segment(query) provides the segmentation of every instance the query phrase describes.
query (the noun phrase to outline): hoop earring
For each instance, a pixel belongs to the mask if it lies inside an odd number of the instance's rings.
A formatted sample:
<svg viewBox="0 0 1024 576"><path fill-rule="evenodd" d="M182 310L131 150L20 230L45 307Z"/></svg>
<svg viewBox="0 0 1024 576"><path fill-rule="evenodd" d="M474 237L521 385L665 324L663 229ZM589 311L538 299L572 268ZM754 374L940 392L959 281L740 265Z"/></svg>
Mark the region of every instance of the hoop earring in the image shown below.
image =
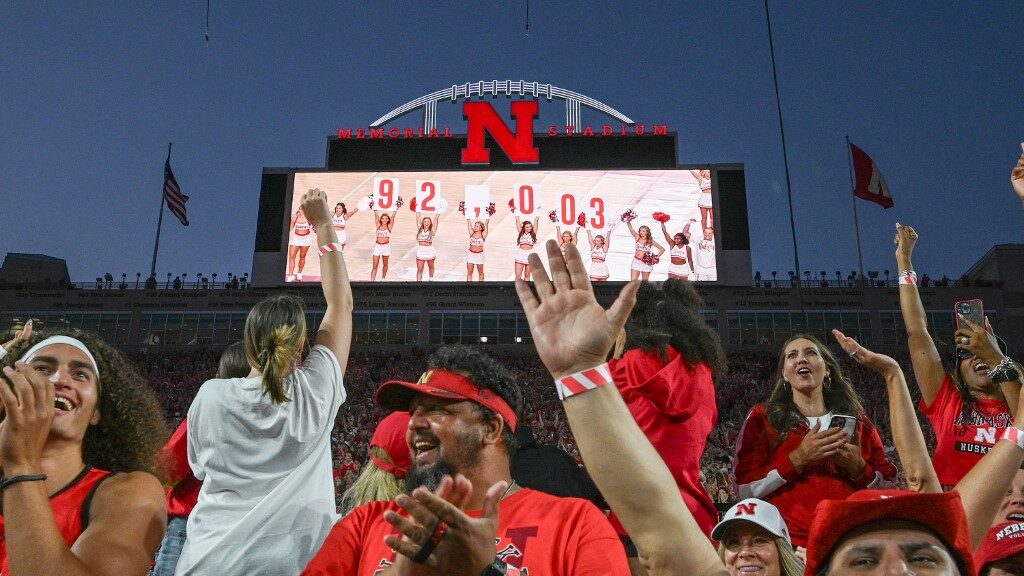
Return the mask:
<svg viewBox="0 0 1024 576"><path fill-rule="evenodd" d="M790 390L791 388L791 387L790 383L786 380L783 381L783 386L785 390Z"/></svg>
<svg viewBox="0 0 1024 576"><path fill-rule="evenodd" d="M826 375L825 379L824 380L824 388L829 389L831 388L831 385L832 381L830 375Z"/></svg>

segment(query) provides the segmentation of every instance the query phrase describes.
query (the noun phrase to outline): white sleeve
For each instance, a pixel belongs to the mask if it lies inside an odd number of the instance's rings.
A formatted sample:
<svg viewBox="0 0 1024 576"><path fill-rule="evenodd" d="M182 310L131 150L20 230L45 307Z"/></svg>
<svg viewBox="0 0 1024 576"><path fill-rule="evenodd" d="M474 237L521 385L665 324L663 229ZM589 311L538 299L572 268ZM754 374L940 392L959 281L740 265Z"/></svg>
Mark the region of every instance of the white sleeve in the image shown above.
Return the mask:
<svg viewBox="0 0 1024 576"><path fill-rule="evenodd" d="M740 499L751 498L762 498L774 492L787 483L776 469L772 469L764 478L746 484L738 485L738 495Z"/></svg>

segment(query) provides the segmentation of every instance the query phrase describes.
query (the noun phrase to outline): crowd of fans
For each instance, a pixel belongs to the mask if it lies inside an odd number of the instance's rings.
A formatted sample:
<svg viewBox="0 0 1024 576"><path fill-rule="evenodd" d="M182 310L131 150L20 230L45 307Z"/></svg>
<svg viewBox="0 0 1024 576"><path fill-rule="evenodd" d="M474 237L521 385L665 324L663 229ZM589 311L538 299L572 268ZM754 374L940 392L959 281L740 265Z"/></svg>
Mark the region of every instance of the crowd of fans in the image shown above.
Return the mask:
<svg viewBox="0 0 1024 576"><path fill-rule="evenodd" d="M730 354L728 370L715 376L718 410L718 423L708 441L701 465L703 481L714 502L723 508L737 500L732 468L736 440L745 417L753 406L768 396L776 370L776 349L767 347L764 351ZM339 412L332 435L337 496L351 485L368 456L369 441L376 425L386 413L372 401L373 392L380 383L393 379L417 379L427 355L420 351L412 350L401 355L353 354L344 379L349 398ZM204 381L214 376L220 352L206 351L153 354L136 353L132 357L161 400L169 424L173 429L185 416L194 395ZM538 442L564 449L582 465L582 460L547 371L536 357L528 354L503 353L497 355L500 362L515 374L524 393L525 421L535 432ZM862 399L867 413L878 428L888 453L900 469L892 440L885 386L876 374L855 363L845 363L844 367ZM894 349L889 351L912 374L906 350ZM923 416L919 418L930 447L934 445L930 428Z"/></svg>

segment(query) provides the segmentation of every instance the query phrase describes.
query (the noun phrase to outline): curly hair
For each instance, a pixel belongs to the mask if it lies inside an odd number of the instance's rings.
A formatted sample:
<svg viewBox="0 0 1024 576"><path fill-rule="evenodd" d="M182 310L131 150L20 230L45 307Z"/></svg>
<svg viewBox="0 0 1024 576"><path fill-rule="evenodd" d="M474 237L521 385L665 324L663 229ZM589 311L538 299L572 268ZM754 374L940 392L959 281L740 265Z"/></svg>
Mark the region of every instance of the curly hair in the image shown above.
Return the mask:
<svg viewBox="0 0 1024 576"><path fill-rule="evenodd" d="M523 407L523 399L521 391L510 372L497 361L484 353L470 347L459 345L448 345L439 349L428 358L428 369L441 369L463 374L480 388L491 390L504 400L513 410L517 417L521 415ZM506 422L502 435L510 458L514 453L518 446L514 433ZM474 404L484 421L493 420L497 416L492 410L478 404Z"/></svg>
<svg viewBox="0 0 1024 576"><path fill-rule="evenodd" d="M849 380L845 377L832 351L815 337L808 334L800 333L792 336L782 345L779 356L775 383L768 400L766 413L769 421L780 433L779 442L781 443L793 426L805 418L795 404L791 387L784 377L783 372L785 361L786 349L791 342L802 338L812 342L818 349L829 372L829 380L823 388L824 403L827 409L837 413L855 416L870 428L875 427L868 418L856 392Z"/></svg>
<svg viewBox="0 0 1024 576"><path fill-rule="evenodd" d="M638 289L636 303L627 321L624 351L639 348L649 352L656 350L660 352L663 360L667 360L667 346L671 346L679 352L690 366L704 362L714 371L723 371L726 366L726 355L717 332L705 323L700 312L702 301L695 289L687 282L677 279L669 279L659 285L644 281Z"/></svg>
<svg viewBox="0 0 1024 576"><path fill-rule="evenodd" d="M153 391L130 360L95 334L75 329L52 329L34 335L18 349L4 358L3 365L11 366L33 345L51 336L62 335L74 338L85 344L95 358L99 372L97 409L101 417L97 424L89 426L85 434L82 447L82 461L104 470L115 472L143 471L159 475L155 457L168 439L168 432L159 403Z"/></svg>

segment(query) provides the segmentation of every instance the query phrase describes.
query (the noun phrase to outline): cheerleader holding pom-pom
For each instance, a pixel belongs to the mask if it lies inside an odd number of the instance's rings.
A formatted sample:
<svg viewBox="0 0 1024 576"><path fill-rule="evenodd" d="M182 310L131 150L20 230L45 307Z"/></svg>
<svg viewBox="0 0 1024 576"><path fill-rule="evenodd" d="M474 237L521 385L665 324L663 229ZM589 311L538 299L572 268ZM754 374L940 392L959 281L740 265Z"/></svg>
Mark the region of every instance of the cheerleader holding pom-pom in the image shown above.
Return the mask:
<svg viewBox="0 0 1024 576"><path fill-rule="evenodd" d="M610 274L609 269L606 263L607 256L610 249L610 233L607 240L604 236L599 234L595 236L588 228L587 234L591 249L590 255L591 259L591 267L589 273L591 281L607 281Z"/></svg>
<svg viewBox="0 0 1024 576"><path fill-rule="evenodd" d="M654 241L649 226L641 225L638 230L633 228L632 221L636 217L634 212L632 218L626 219L624 214L624 219L635 241L635 248L634 257L630 265L631 275L631 280L641 279L648 280L654 264L658 263L665 249L658 243ZM657 253L653 253L656 248Z"/></svg>
<svg viewBox="0 0 1024 576"><path fill-rule="evenodd" d="M484 243L487 237L489 220L472 222L467 219L467 227L469 234L469 249L466 260L467 266L467 281L472 281L474 268L476 269L478 277L478 281L484 281Z"/></svg>
<svg viewBox="0 0 1024 576"><path fill-rule="evenodd" d="M433 240L439 225L439 219L436 225L433 218L429 216L424 216L417 212L417 218L419 225L417 236L416 263L417 267L416 280L421 282L425 265L429 274L428 279L433 281L435 270L436 250L433 244ZM411 202L415 204L415 199Z"/></svg>
<svg viewBox="0 0 1024 576"><path fill-rule="evenodd" d="M347 243L346 225L348 220L360 210L358 206L351 211L347 210L345 203L339 201L335 206L332 215L331 213L332 224L336 232L338 243L344 248Z"/></svg>
<svg viewBox="0 0 1024 576"><path fill-rule="evenodd" d="M670 264L668 270L668 277L687 280L694 271L692 250L687 237L682 231L670 236L665 223L670 219L669 215L659 212L655 212L653 218L660 223L664 237L669 244Z"/></svg>
<svg viewBox="0 0 1024 576"><path fill-rule="evenodd" d="M516 215L516 224L518 231L517 244L517 248L515 256L515 278L529 281L531 277L529 262L528 257L537 242L537 236L539 217L531 221L521 221L520 217Z"/></svg>

